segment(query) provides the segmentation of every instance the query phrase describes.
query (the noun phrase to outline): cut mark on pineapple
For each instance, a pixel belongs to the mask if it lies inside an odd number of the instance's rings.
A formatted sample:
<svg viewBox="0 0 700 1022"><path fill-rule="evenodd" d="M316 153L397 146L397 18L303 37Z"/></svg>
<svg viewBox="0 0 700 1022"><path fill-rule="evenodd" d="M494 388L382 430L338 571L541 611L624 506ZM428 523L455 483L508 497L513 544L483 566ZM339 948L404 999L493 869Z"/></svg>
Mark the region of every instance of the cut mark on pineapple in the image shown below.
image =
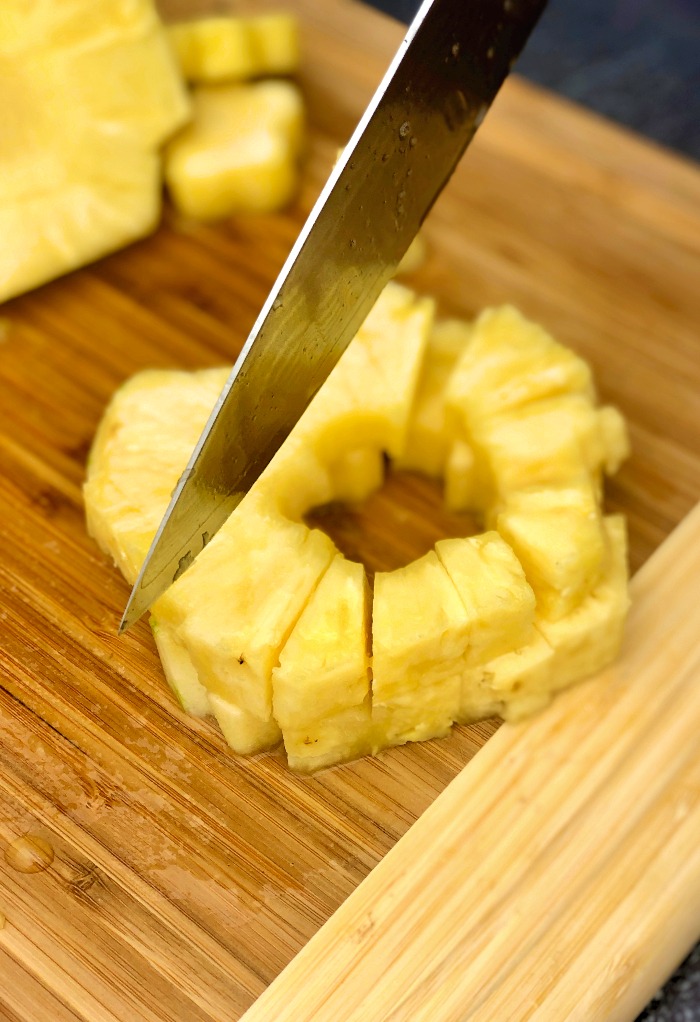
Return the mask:
<svg viewBox="0 0 700 1022"><path fill-rule="evenodd" d="M442 483L417 473L393 469L389 463L382 486L362 502L355 504L336 502L313 508L304 515L304 520L310 527L319 529L329 536L339 550L349 559L363 564L371 586L376 572L393 570L403 567L434 548L436 541L444 538L461 537L478 534L484 528L475 516L466 512L453 512L445 509Z"/></svg>

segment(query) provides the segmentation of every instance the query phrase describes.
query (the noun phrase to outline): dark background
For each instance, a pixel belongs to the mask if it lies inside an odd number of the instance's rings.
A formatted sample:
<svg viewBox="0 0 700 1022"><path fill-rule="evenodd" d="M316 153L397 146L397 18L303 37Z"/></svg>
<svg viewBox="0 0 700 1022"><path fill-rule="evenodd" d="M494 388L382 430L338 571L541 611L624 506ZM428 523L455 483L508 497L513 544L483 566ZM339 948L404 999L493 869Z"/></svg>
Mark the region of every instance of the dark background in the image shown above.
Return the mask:
<svg viewBox="0 0 700 1022"><path fill-rule="evenodd" d="M694 159L700 160L700 0L551 0L517 65L517 72ZM419 7L417 0L372 0L372 5L408 22Z"/></svg>
<svg viewBox="0 0 700 1022"><path fill-rule="evenodd" d="M700 160L700 0L549 0L549 5L533 33L517 65L516 72L693 159ZM636 1022L700 1022L700 949L699 945ZM372 0L372 5L408 23L419 6L419 0Z"/></svg>

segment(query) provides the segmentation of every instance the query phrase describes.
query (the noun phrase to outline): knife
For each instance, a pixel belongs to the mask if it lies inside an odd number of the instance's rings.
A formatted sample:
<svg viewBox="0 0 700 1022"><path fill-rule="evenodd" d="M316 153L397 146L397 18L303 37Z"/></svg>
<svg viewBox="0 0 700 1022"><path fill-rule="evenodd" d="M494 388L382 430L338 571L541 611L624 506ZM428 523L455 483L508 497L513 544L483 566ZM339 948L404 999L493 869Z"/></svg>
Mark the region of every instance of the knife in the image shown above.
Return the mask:
<svg viewBox="0 0 700 1022"><path fill-rule="evenodd" d="M223 524L274 456L344 351L397 266L470 141L545 6L547 0L423 0L396 55L320 195L260 313L180 479L136 581L120 625L120 633L129 628L190 565Z"/></svg>

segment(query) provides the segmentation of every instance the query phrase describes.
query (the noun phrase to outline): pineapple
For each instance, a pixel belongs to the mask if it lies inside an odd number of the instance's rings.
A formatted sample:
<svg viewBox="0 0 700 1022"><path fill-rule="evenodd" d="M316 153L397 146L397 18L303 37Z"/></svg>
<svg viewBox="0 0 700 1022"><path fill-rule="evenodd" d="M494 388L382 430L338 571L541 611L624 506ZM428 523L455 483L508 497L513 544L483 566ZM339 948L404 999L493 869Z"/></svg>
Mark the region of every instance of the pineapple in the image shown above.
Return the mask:
<svg viewBox="0 0 700 1022"><path fill-rule="evenodd" d="M274 716L281 727L289 763L293 768L306 770L364 755L371 749L371 704L368 645L369 623L369 591L364 567L337 554L302 613L280 655L280 662L273 672L273 698Z"/></svg>
<svg viewBox="0 0 700 1022"><path fill-rule="evenodd" d="M419 382L404 452L396 461L397 468L418 471L430 476L440 477L443 473L453 437L448 425L445 403L445 389L457 362L468 344L471 334L470 325L458 320L448 320L436 324L432 330L427 349L425 366Z"/></svg>
<svg viewBox="0 0 700 1022"><path fill-rule="evenodd" d="M270 212L280 209L290 201L298 185L297 163L302 144L304 112L301 94L297 86L291 82L272 80L246 84L199 86L193 92L193 119L166 147L164 158L165 179L173 203L183 215L202 220L221 218L237 212Z"/></svg>
<svg viewBox="0 0 700 1022"><path fill-rule="evenodd" d="M454 723L497 714L514 721L544 706L556 691L609 663L618 649L628 603L625 525L620 516L601 516L601 474L614 471L629 449L624 423L616 409L596 407L588 367L511 309L484 313L474 326L454 322L433 326L433 304L392 283L382 295L338 365L257 483L193 565L154 605L152 625L167 680L184 708L194 715L214 714L230 747L245 754L283 741L291 767L305 772L401 743L445 735ZM135 576L173 488L225 377L223 370L196 373L145 372L118 391L96 436L85 489L89 528L130 580ZM344 559L326 535L305 525L304 515L312 506L337 499L362 500L382 482L386 454L399 464L446 476L446 496L456 504L481 509L488 530L478 536L440 540L432 551L405 567L376 574L371 604L364 567Z"/></svg>
<svg viewBox="0 0 700 1022"><path fill-rule="evenodd" d="M409 414L432 320L433 302L417 300L408 289L389 284L334 371L260 479L191 567L154 605L153 616L169 682L183 704L206 710L201 685L227 739L238 752L250 752L277 742L281 733L273 716L273 673L298 620L337 554L328 536L303 524L302 514L315 504L334 499L336 482L365 489L382 481L374 469L382 451L400 452L408 430ZM227 375L222 369L196 373L144 372L118 391L98 431L89 462L85 494L89 530L131 581L135 577L175 485ZM303 644L297 641L284 657L288 674L303 670ZM306 716L284 717L291 749L295 733L306 728ZM350 469L353 444L358 441L364 454ZM337 720L349 709L340 698Z"/></svg>
<svg viewBox="0 0 700 1022"><path fill-rule="evenodd" d="M240 81L256 77L292 74L298 70L300 59L298 20L293 16L282 12L254 17L209 17L175 24L169 27L168 33L183 74L189 81L203 83Z"/></svg>
<svg viewBox="0 0 700 1022"><path fill-rule="evenodd" d="M5 0L0 18L0 77L6 89L0 159L0 300L16 295L93 260L155 229L161 208L161 169L158 147L189 118L189 100L152 0L63 0L59 3L27 3L23 0Z"/></svg>
<svg viewBox="0 0 700 1022"><path fill-rule="evenodd" d="M469 642L469 623L463 603L449 575L435 552L432 551L405 567L389 572L378 572L375 577L372 628L372 704L373 738L375 751L385 746L445 735L458 715L460 692L458 668Z"/></svg>
<svg viewBox="0 0 700 1022"><path fill-rule="evenodd" d="M595 489L589 478L583 477L577 484L517 492L508 502L504 511L497 515L497 530L515 551L537 596L538 612L548 620L559 620L571 612L591 590L600 577L607 557L606 537Z"/></svg>

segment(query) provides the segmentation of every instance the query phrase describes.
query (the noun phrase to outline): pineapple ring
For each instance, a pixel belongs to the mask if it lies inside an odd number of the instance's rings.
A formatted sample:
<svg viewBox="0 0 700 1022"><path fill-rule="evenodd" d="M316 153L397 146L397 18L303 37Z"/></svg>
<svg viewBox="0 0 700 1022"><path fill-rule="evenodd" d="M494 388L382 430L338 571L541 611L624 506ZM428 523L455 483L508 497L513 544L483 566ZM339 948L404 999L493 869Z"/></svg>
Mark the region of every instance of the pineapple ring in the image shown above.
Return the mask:
<svg viewBox="0 0 700 1022"><path fill-rule="evenodd" d="M455 322L433 326L433 304L394 284L387 288L349 349L260 480L195 563L154 606L152 624L167 678L188 712L215 714L229 743L238 752L255 752L283 738L290 766L307 771L395 744L447 734L453 723L494 714L519 717L548 702L554 690L590 673L615 656L627 607L625 532L621 517L600 515L600 473L613 470L625 452L624 424L615 410L596 408L588 366L510 308L486 311L472 327ZM113 399L94 444L85 491L89 530L133 580L175 483L226 374L206 373L146 373L135 378ZM377 574L371 598L363 566L347 560L324 534L301 520L308 508L336 499L363 499L382 482L384 451L400 466L445 476L447 498L481 512L489 529L481 535L440 541L431 553L396 571ZM163 472L153 471L153 449L157 448Z"/></svg>

